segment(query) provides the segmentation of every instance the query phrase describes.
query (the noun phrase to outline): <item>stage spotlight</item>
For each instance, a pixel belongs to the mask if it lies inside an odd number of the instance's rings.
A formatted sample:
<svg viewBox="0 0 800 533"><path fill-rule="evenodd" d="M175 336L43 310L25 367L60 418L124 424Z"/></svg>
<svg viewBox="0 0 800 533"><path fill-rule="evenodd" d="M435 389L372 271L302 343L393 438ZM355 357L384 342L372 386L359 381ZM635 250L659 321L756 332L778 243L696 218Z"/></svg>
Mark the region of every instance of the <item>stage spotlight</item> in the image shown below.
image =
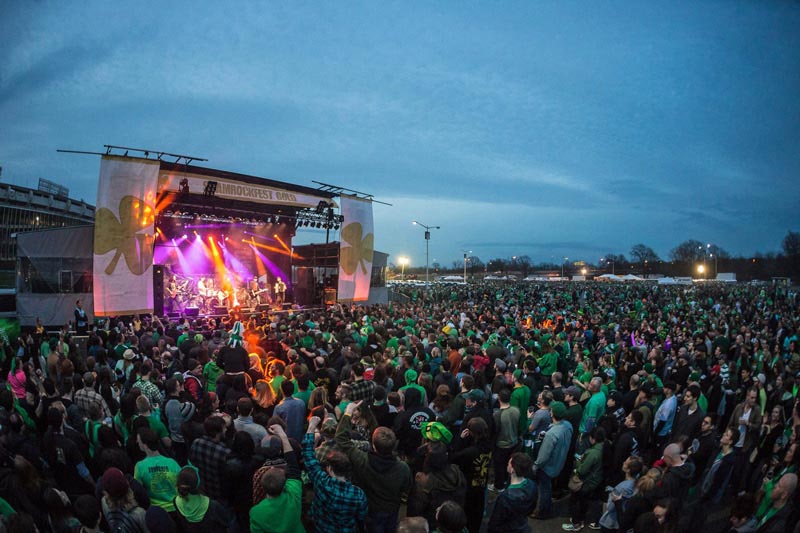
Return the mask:
<svg viewBox="0 0 800 533"><path fill-rule="evenodd" d="M188 178L184 178L180 181L179 185L180 191L181 194L186 195L190 193L189 183Z"/></svg>
<svg viewBox="0 0 800 533"><path fill-rule="evenodd" d="M215 181L207 181L205 187L204 192L204 196L209 197L214 197L216 192L217 186L217 182Z"/></svg>
<svg viewBox="0 0 800 533"><path fill-rule="evenodd" d="M183 239L188 239L188 235L186 234L184 234L183 237Z"/></svg>

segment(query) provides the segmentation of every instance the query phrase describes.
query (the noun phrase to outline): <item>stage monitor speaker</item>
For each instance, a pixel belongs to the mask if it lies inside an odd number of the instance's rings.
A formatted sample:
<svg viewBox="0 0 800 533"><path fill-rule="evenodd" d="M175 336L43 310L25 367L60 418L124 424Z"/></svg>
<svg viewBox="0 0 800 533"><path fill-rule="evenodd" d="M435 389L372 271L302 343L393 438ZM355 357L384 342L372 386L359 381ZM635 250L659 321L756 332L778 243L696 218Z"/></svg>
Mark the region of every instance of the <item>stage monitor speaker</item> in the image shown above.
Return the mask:
<svg viewBox="0 0 800 533"><path fill-rule="evenodd" d="M259 304L257 307L257 311L260 312L267 311L267 312L271 310L271 305L269 304Z"/></svg>
<svg viewBox="0 0 800 533"><path fill-rule="evenodd" d="M217 315L227 315L228 313L228 308L225 306L215 306L214 309L214 314Z"/></svg>
<svg viewBox="0 0 800 533"><path fill-rule="evenodd" d="M154 265L153 270L153 300L154 314L161 315L164 310L164 269L163 265Z"/></svg>
<svg viewBox="0 0 800 533"><path fill-rule="evenodd" d="M177 319L181 318L181 313L179 312L168 312L167 314L168 318L173 319Z"/></svg>
<svg viewBox="0 0 800 533"><path fill-rule="evenodd" d="M185 316L190 317L195 317L199 316L199 308L197 307L185 307L184 312Z"/></svg>

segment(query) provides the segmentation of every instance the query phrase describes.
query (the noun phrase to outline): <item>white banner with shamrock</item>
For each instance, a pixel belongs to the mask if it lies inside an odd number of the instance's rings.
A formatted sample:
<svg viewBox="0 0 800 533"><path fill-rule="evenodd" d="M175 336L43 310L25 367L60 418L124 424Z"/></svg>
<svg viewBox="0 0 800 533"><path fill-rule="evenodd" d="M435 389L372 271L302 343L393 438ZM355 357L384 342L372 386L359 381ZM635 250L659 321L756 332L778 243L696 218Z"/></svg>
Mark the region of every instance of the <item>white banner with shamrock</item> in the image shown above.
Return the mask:
<svg viewBox="0 0 800 533"><path fill-rule="evenodd" d="M367 301L369 297L372 269L374 240L373 225L372 202L349 196L341 195L341 212L344 218L341 234L338 286L338 301Z"/></svg>
<svg viewBox="0 0 800 533"><path fill-rule="evenodd" d="M158 182L159 162L136 158L104 156L101 163L95 220L93 274L94 296L94 314L98 316L120 315L153 312L153 275L152 271L156 191Z"/></svg>

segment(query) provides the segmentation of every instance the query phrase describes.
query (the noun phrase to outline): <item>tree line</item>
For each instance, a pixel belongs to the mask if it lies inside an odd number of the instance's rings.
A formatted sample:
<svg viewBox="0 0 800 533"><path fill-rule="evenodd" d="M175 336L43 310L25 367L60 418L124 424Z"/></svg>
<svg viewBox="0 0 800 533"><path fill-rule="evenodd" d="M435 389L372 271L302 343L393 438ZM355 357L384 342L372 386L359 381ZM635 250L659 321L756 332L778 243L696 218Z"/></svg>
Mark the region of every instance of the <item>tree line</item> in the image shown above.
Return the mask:
<svg viewBox="0 0 800 533"><path fill-rule="evenodd" d="M698 276L712 278L719 272L735 272L739 280L762 279L767 280L772 277L800 277L800 232L788 231L781 244L781 252L756 253L751 256L733 256L720 246L692 239L681 242L670 251L668 258L663 259L649 246L640 242L630 248L629 255L608 253L597 261L546 261L536 263L527 255L490 259L486 261L475 255L451 263L450 268L437 262L432 263L432 270L436 273L463 274L465 267L469 276L491 273L526 275L540 273L562 272L566 275L580 275L585 268L587 275L597 275L605 273L648 275L659 274L670 276ZM414 275L423 266L405 269L407 274ZM696 268L702 264L704 272L699 273Z"/></svg>

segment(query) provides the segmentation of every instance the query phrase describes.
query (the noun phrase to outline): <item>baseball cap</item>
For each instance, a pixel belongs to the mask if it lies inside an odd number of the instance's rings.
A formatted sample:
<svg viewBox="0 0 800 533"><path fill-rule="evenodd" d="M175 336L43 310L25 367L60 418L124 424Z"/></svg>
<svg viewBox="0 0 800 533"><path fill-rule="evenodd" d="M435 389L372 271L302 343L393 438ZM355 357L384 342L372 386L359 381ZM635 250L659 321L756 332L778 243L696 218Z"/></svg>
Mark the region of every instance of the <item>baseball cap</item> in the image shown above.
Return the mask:
<svg viewBox="0 0 800 533"><path fill-rule="evenodd" d="M550 408L552 416L560 420L564 418L567 410L565 404L559 401L555 401L550 404Z"/></svg>

